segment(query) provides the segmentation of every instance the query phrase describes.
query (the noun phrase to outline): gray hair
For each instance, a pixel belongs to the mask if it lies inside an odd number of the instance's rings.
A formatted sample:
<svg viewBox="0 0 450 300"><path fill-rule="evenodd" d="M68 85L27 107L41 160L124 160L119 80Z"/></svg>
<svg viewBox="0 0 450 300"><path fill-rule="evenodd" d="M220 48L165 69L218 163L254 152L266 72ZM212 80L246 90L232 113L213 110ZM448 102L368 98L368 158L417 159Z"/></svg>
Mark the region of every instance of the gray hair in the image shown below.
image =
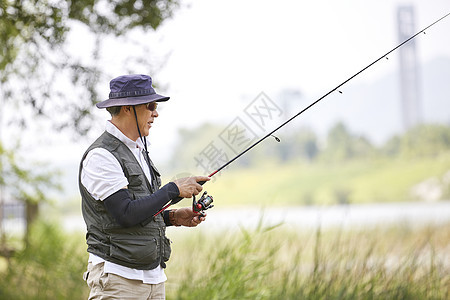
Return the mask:
<svg viewBox="0 0 450 300"><path fill-rule="evenodd" d="M112 115L110 116L115 116L119 114L121 109L121 106L114 106L112 107L107 107L106 110Z"/></svg>

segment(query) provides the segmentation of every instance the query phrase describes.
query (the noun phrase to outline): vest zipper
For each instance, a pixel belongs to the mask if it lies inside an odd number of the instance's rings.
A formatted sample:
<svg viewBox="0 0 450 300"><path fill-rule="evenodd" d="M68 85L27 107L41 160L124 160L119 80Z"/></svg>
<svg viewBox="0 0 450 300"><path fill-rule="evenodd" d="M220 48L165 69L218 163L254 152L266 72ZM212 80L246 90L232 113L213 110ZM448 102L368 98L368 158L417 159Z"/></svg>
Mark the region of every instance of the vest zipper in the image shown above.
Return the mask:
<svg viewBox="0 0 450 300"><path fill-rule="evenodd" d="M162 255L163 245L163 241L161 228L158 228L159 232L160 240L160 246L161 244L160 249L160 255Z"/></svg>

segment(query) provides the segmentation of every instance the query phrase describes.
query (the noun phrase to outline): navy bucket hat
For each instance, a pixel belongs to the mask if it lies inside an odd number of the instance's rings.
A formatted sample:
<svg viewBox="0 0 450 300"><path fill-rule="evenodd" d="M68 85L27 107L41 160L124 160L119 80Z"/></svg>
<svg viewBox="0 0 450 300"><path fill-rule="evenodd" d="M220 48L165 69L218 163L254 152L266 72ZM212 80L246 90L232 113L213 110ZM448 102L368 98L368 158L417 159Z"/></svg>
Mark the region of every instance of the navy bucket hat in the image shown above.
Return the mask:
<svg viewBox="0 0 450 300"><path fill-rule="evenodd" d="M151 76L134 74L135 75L125 75L114 78L110 82L110 88L109 99L103 101L96 104L97 108L104 108L116 106L132 105L147 104L145 103L166 101L171 98L157 94L152 86L152 81Z"/></svg>

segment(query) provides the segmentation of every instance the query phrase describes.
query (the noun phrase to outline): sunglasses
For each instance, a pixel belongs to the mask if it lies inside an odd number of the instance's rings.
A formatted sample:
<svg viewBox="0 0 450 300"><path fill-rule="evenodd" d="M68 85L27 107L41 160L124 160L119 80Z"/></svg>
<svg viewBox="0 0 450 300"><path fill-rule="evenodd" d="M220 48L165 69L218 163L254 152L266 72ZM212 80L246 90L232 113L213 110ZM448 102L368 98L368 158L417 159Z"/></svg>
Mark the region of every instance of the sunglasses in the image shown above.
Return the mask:
<svg viewBox="0 0 450 300"><path fill-rule="evenodd" d="M155 111L156 110L158 105L157 102L152 102L145 104L146 109L151 111Z"/></svg>

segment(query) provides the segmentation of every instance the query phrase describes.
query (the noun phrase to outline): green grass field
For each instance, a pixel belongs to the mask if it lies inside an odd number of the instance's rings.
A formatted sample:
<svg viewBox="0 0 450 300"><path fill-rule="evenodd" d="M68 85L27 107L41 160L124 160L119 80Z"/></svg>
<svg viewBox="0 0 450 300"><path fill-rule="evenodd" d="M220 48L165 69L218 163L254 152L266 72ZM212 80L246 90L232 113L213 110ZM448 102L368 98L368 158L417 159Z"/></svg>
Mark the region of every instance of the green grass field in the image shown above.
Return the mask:
<svg viewBox="0 0 450 300"><path fill-rule="evenodd" d="M443 153L439 156L420 159L379 159L328 164L324 163L307 164L303 162L284 164L271 162L249 169L233 169L232 167L213 177L213 180L205 185L205 189L215 197L216 204L225 206L230 205L295 205L380 202L397 202L418 200L411 195L411 187L431 177L441 179L444 174L450 170L450 153Z"/></svg>

